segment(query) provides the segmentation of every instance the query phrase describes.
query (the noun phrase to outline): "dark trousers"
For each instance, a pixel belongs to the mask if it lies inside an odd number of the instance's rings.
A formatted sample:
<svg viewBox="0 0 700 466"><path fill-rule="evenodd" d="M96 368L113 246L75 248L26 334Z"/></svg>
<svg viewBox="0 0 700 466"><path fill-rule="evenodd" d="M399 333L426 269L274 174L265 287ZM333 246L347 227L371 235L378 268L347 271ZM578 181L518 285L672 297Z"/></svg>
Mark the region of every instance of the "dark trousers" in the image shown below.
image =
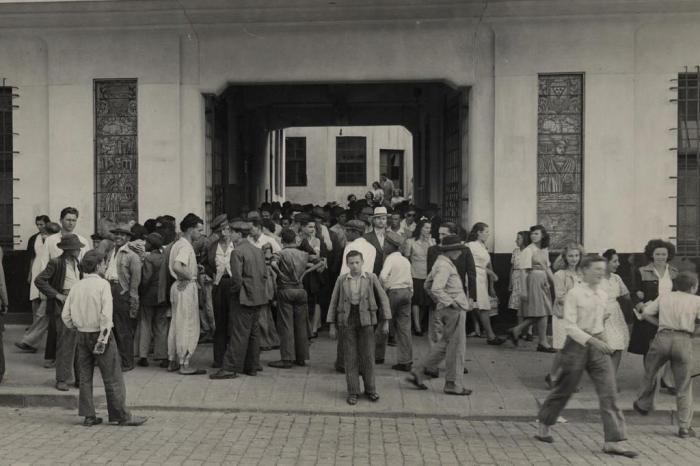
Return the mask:
<svg viewBox="0 0 700 466"><path fill-rule="evenodd" d="M66 327L61 317L63 303L56 302L56 316L51 320L55 320L56 334L56 351L55 362L56 382L63 382L67 383L72 380L78 381L79 367L77 363L76 350L76 345L77 331Z"/></svg>
<svg viewBox="0 0 700 466"><path fill-rule="evenodd" d="M385 359L388 336L393 335L397 343L397 362L403 364L411 364L413 359L412 354L411 321L411 307L412 293L409 288L401 289L388 290L387 294L389 298L392 316L390 323L390 331L388 335L381 332L381 322L380 320L375 332L376 345L375 354L376 359Z"/></svg>
<svg viewBox="0 0 700 466"><path fill-rule="evenodd" d="M130 314L130 298L128 292L123 293L120 283L111 282L111 288L113 300L113 332L119 352L122 370L134 368L134 339L132 324Z"/></svg>
<svg viewBox="0 0 700 466"><path fill-rule="evenodd" d="M277 320L277 329L280 341L280 347L281 359L287 361L305 361L309 359L309 352L308 325L307 327L308 315L307 294L303 288L292 288L288 289L280 289L277 294L278 311Z"/></svg>
<svg viewBox="0 0 700 466"><path fill-rule="evenodd" d="M120 355L113 335L109 337L104 353L100 355L93 354L93 350L101 332L77 332L77 344L80 382L79 399L79 416L91 417L96 415L93 397L93 380L94 368L97 364L100 371L105 390L109 420L111 423L126 420L130 417L125 405L126 399L126 390L121 369Z"/></svg>
<svg viewBox="0 0 700 466"><path fill-rule="evenodd" d="M215 322L215 330L213 340L213 360L215 364L219 365L223 364L224 355L228 346L231 335L230 324L229 320L231 305L231 296L230 292L231 284L231 278L227 275L222 277L218 285L215 285L212 290L213 306L213 310Z"/></svg>
<svg viewBox="0 0 700 466"><path fill-rule="evenodd" d="M260 307L250 307L242 305L238 303L238 295L232 301L230 316L231 330L231 337L229 345L224 356L223 366L224 370L231 372L256 372L259 365L259 326L258 321L259 317Z"/></svg>
<svg viewBox="0 0 700 466"><path fill-rule="evenodd" d="M353 395L361 395L361 390L359 376L362 375L365 393L376 393L375 376L374 378L375 340L374 329L372 325L362 326L360 320L358 306L353 305L349 314L347 324L343 329L342 334L344 361L348 394Z"/></svg>
<svg viewBox="0 0 700 466"><path fill-rule="evenodd" d="M149 354L152 341L153 343L153 358L157 360L168 360L168 355L167 340L169 328L169 321L167 315L168 307L164 305L155 306L141 305L137 331L138 337L138 357L143 358L147 358Z"/></svg>
<svg viewBox="0 0 700 466"><path fill-rule="evenodd" d="M2 382L5 372L5 366L4 345L3 339L4 325L4 318L5 320L4 314L0 314L0 382Z"/></svg>
<svg viewBox="0 0 700 466"><path fill-rule="evenodd" d="M47 360L56 360L57 336L57 322L55 318L55 310L59 308L60 303L54 300L56 304L55 303L54 309L54 313L50 315L47 314L48 321L46 339L44 359Z"/></svg>
<svg viewBox="0 0 700 466"><path fill-rule="evenodd" d="M598 395L600 407L600 414L603 422L605 442L617 442L626 440L626 427L624 417L616 402L617 389L615 375L611 357L589 345L583 346L568 337L561 352L561 374L555 383L554 387L542 405L538 417L540 422L547 426L556 424L557 419L572 395L576 390L584 372L588 373Z"/></svg>

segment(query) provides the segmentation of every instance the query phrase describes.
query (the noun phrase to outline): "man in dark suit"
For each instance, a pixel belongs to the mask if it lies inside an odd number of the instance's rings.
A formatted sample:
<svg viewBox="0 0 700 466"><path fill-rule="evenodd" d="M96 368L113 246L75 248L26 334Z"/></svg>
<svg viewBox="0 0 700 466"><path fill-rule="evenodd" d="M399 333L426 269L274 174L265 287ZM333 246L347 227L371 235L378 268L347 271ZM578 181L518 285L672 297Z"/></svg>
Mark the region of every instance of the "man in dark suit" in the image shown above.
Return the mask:
<svg viewBox="0 0 700 466"><path fill-rule="evenodd" d="M385 240L387 225L388 212L386 207L375 207L371 220L373 229L364 235L364 238L374 246L376 250L376 254L373 269L373 273L378 276L381 272L383 266L385 255Z"/></svg>

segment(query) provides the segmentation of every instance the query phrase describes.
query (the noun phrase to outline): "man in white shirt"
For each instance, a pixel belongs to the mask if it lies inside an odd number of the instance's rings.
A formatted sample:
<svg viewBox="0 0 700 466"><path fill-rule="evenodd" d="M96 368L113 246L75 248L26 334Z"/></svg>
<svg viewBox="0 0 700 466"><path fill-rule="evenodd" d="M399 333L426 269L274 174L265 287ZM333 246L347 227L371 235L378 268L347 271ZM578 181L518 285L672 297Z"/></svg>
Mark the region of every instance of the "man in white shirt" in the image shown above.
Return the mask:
<svg viewBox="0 0 700 466"><path fill-rule="evenodd" d="M397 364L393 365L391 369L407 372L411 371L413 358L412 349L411 324L411 304L413 293L413 281L411 271L411 265L408 259L399 252L404 240L402 236L389 230L386 235L386 244L385 248L387 255L379 279L387 293L390 303L392 318L390 325L393 329L393 336L390 332L389 340L396 340L393 346L398 345L397 358ZM375 335L376 341L375 362L379 364L383 363L387 344L387 335L380 332Z"/></svg>
<svg viewBox="0 0 700 466"><path fill-rule="evenodd" d="M80 387L79 402L79 415L85 417L83 426L91 426L103 423L103 419L96 416L93 398L93 374L95 364L99 367L105 390L109 417L109 422L116 422L120 425L137 426L146 422L146 418L131 415L126 408L126 394L117 344L111 331L113 327L112 316L113 307L110 284L98 275L105 271L106 266L103 253L97 251L88 251L81 264L85 275L69 292L61 313L62 320L66 327L76 332Z"/></svg>
<svg viewBox="0 0 700 466"><path fill-rule="evenodd" d="M624 443L627 439L625 420L621 410L617 405L617 387L614 369L610 355L614 352L604 340L604 324L607 301L607 294L598 286L606 271L606 259L594 254L584 257L581 263L583 274L583 283L577 285L566 294L563 319L567 337L564 347L561 351L562 372L554 387L542 405L538 415L539 425L536 439L551 444L554 440L550 433L550 428L554 425L572 395L576 390L584 371L588 373L596 389L600 403L600 412L603 424L605 441L603 451L607 454L635 458L637 453L627 448Z"/></svg>
<svg viewBox="0 0 700 466"><path fill-rule="evenodd" d="M349 269L347 265L347 256L350 251L359 251L363 256L363 272L373 272L374 263L376 254L376 250L373 245L368 242L363 236L365 227L364 222L357 220L350 220L345 226L347 242L343 252L342 264L340 273L341 275L349 273Z"/></svg>
<svg viewBox="0 0 700 466"><path fill-rule="evenodd" d="M274 253L281 251L281 246L271 237L263 233L263 229L261 220L257 218L249 219L249 222L251 225L250 235L248 237L248 241L259 249L261 249L266 244L270 244Z"/></svg>
<svg viewBox="0 0 700 466"><path fill-rule="evenodd" d="M60 218L61 232L47 237L45 243L45 257L41 258L43 266L47 264L49 259L53 259L62 255L63 251L57 246L63 236L67 234L76 234L81 243L85 245L80 251L79 260L81 260L85 253L91 249L92 242L87 240L82 236L74 232L78 220L79 214L78 210L72 207L65 207L60 214Z"/></svg>

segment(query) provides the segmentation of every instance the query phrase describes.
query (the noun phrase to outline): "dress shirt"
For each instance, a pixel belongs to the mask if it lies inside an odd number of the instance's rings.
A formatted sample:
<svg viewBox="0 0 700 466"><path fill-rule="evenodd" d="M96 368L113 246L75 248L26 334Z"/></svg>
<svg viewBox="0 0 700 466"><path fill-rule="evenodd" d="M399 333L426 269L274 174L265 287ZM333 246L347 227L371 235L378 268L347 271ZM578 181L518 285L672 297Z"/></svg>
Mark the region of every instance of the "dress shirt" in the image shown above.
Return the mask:
<svg viewBox="0 0 700 466"><path fill-rule="evenodd" d="M112 295L109 283L96 274L85 274L84 279L79 281L71 290L66 299L61 316L67 328L74 328L81 332L101 332L105 329L111 329L113 325L112 317L113 311Z"/></svg>
<svg viewBox="0 0 700 466"><path fill-rule="evenodd" d="M80 280L80 272L79 272L76 260L72 259L66 260L66 270L64 282L63 289L67 290L71 290ZM59 292L62 290L58 290Z"/></svg>
<svg viewBox="0 0 700 466"><path fill-rule="evenodd" d="M672 292L673 288L673 283L669 269L669 266L667 265L663 276L659 275L655 267L653 267L654 272L656 276L657 276L659 280L658 285L658 292L659 296L661 296Z"/></svg>
<svg viewBox="0 0 700 466"><path fill-rule="evenodd" d="M382 248L384 247L385 241L386 230L382 229L383 230L377 229L373 230L376 236L378 241Z"/></svg>
<svg viewBox="0 0 700 466"><path fill-rule="evenodd" d="M400 289L413 289L413 281L411 271L411 263L398 251L392 253L386 257L382 270L379 277L385 290Z"/></svg>
<svg viewBox="0 0 700 466"><path fill-rule="evenodd" d="M426 281L426 287L437 302L437 309L455 306L467 312L470 308L468 300L464 292L463 282L455 265L446 255L439 255Z"/></svg>
<svg viewBox="0 0 700 466"><path fill-rule="evenodd" d="M265 244L270 244L274 253L281 251L281 247L272 237L262 233L256 241L250 234L248 237L249 242L255 246L259 249L262 249Z"/></svg>
<svg viewBox="0 0 700 466"><path fill-rule="evenodd" d="M681 331L691 333L695 332L696 321L700 319L700 296L694 295L689 293L676 291L661 296L644 307L643 314L652 316L659 315L659 330L665 329Z"/></svg>
<svg viewBox="0 0 700 466"><path fill-rule="evenodd" d="M105 272L105 279L109 281L118 281L117 255L121 249L126 246L122 246L120 249L114 248L112 252L112 257L110 258L108 266Z"/></svg>
<svg viewBox="0 0 700 466"><path fill-rule="evenodd" d="M604 331L604 318L607 305L607 294L599 287L593 288L585 282L576 285L566 294L563 313L564 327L567 335L580 344L585 345L592 336L600 334Z"/></svg>
<svg viewBox="0 0 700 466"><path fill-rule="evenodd" d="M360 299L361 279L365 272L362 272L359 276L354 276L348 273L347 278L350 282L350 289L351 291L350 296L350 300L351 304L355 305L359 305Z"/></svg>
<svg viewBox="0 0 700 466"><path fill-rule="evenodd" d="M342 275L349 273L349 269L347 265L347 256L350 251L357 251L361 253L363 257L363 261L362 271L368 273L372 273L376 256L376 248L364 238L361 237L347 244L344 249L340 274Z"/></svg>
<svg viewBox="0 0 700 466"><path fill-rule="evenodd" d="M227 274L231 277L230 258L231 254L234 249L233 243L229 242L225 251L220 243L217 245L215 257L216 274L213 283L214 285L218 285L222 277Z"/></svg>
<svg viewBox="0 0 700 466"><path fill-rule="evenodd" d="M48 236L45 243L45 252L49 255L41 260L48 264L48 260L61 256L64 251L57 246L63 236L61 232ZM85 245L80 251L79 260L81 260L86 252L92 249L92 242L85 239L83 236L76 234L81 243Z"/></svg>

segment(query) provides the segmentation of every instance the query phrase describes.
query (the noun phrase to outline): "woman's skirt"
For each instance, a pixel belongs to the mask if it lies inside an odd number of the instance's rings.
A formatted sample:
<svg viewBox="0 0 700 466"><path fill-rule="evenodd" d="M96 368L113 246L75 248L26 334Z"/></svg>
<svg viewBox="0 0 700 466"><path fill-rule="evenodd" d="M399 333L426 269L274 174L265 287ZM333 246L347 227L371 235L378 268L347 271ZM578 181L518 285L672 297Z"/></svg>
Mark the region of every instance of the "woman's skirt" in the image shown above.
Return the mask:
<svg viewBox="0 0 700 466"><path fill-rule="evenodd" d="M421 279L413 278L413 290L412 305L423 307L427 307L432 306L433 302L424 287L426 279Z"/></svg>
<svg viewBox="0 0 700 466"><path fill-rule="evenodd" d="M547 274L544 270L533 269L530 273L527 280L527 301L523 304L521 312L523 317L529 318L538 317L546 317L550 315L552 311L552 289Z"/></svg>

